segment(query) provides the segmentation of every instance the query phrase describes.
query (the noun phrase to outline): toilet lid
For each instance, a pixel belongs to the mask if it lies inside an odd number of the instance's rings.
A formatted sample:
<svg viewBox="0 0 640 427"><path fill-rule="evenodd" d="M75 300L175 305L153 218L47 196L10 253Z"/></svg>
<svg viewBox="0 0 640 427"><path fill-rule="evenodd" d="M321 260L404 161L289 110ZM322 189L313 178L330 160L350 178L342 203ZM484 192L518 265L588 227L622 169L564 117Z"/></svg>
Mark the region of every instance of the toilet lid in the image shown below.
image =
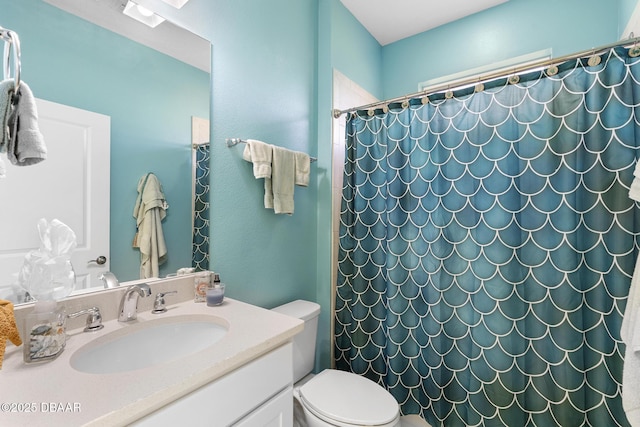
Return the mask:
<svg viewBox="0 0 640 427"><path fill-rule="evenodd" d="M352 373L330 369L321 372L299 389L300 398L307 408L323 418L349 424L360 425L378 425L390 423L398 417L399 409L398 404L392 396L383 387L368 379Z"/></svg>

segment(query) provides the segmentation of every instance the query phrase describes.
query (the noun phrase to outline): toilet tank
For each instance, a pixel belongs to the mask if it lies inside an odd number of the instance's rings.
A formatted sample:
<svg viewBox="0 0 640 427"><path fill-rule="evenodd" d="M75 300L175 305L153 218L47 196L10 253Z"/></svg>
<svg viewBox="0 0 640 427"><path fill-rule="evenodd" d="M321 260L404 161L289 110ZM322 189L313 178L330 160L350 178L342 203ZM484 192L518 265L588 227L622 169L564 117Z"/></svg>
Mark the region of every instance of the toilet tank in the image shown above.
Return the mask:
<svg viewBox="0 0 640 427"><path fill-rule="evenodd" d="M293 345L294 384L313 371L314 366L318 318L320 311L320 305L313 302L301 300L297 300L274 308L272 310L279 313L300 319L304 321L304 330L300 333L293 337Z"/></svg>

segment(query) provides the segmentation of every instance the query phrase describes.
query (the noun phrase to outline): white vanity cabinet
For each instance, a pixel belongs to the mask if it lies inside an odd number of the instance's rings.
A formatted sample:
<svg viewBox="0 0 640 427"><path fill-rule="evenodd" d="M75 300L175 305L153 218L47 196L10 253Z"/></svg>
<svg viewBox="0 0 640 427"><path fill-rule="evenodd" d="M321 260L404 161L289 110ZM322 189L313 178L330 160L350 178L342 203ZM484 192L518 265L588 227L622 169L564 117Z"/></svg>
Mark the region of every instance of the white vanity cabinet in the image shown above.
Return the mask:
<svg viewBox="0 0 640 427"><path fill-rule="evenodd" d="M287 343L200 388L133 423L137 427L201 426L212 427L237 426L248 427L291 427L293 423L293 403L292 384L293 380L292 343Z"/></svg>
<svg viewBox="0 0 640 427"><path fill-rule="evenodd" d="M228 298L220 306L212 307L193 302L193 277L189 276L151 283L154 292L166 292L177 289L184 299L172 304L167 312L160 315L151 313L152 298L142 298L136 323L118 322L116 308L112 309L110 319L103 318L104 329L86 334L81 320L75 328L68 330L65 350L52 362L26 365L23 361L22 347L8 346L0 373L0 402L15 403L16 411L0 412L0 426L59 427L110 427L131 425L161 427L292 426L293 410L293 353L291 340L305 328L302 320ZM206 320L226 327L225 336L205 347L167 361L159 361L148 355L148 365L119 371L106 373L88 373L76 369L72 359L81 355L86 346L97 346L143 331L156 331L154 326L187 322ZM109 301L121 301L125 289L114 289L68 302L69 312L92 306L104 307ZM195 344L181 344L165 331L166 346L187 346ZM17 312L20 325L28 312ZM6 387L2 384L19 384L19 387ZM28 412L19 408L35 409Z"/></svg>

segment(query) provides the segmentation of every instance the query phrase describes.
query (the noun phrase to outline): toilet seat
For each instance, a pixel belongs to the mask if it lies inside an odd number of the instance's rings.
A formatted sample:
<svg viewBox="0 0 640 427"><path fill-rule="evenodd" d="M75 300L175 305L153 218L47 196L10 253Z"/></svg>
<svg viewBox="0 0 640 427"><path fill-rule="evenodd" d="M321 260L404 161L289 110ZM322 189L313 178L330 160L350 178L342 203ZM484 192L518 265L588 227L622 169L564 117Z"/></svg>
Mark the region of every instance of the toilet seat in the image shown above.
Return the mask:
<svg viewBox="0 0 640 427"><path fill-rule="evenodd" d="M323 371L298 389L299 398L302 404L313 414L329 424L344 426L391 426L396 424L399 417L399 409L398 404L388 391L379 385L368 379L352 373L329 369Z"/></svg>

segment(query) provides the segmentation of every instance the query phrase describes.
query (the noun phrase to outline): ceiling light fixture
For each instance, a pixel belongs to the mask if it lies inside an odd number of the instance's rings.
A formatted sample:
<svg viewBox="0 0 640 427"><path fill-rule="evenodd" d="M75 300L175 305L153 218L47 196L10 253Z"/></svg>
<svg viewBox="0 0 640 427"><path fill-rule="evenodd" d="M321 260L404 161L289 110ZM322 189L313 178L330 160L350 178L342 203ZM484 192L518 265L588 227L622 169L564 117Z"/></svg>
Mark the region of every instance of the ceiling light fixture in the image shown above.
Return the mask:
<svg viewBox="0 0 640 427"><path fill-rule="evenodd" d="M162 1L175 7L179 9L185 5L189 0L162 0Z"/></svg>
<svg viewBox="0 0 640 427"><path fill-rule="evenodd" d="M138 4L131 0L128 0L123 11L124 14L148 26L153 28L162 23L165 19L146 8Z"/></svg>

